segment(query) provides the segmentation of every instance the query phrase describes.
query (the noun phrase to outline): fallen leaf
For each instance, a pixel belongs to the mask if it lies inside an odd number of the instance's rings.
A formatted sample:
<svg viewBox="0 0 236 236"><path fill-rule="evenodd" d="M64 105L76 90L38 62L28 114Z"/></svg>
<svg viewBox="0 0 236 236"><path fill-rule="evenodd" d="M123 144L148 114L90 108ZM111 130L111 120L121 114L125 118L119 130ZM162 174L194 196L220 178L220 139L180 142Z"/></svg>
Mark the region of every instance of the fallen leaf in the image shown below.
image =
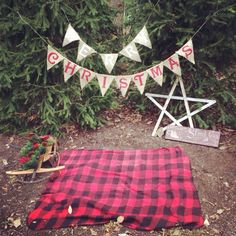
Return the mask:
<svg viewBox="0 0 236 236"><path fill-rule="evenodd" d="M181 231L179 229L175 229L172 235L175 236L181 236Z"/></svg>
<svg viewBox="0 0 236 236"><path fill-rule="evenodd" d="M96 236L97 234L97 232L95 230L91 229L90 228L91 234L92 236Z"/></svg>
<svg viewBox="0 0 236 236"><path fill-rule="evenodd" d="M223 213L224 211L224 209L218 209L217 211L217 215L218 213L219 215Z"/></svg>
<svg viewBox="0 0 236 236"><path fill-rule="evenodd" d="M10 137L9 141L10 139L10 143L11 143L14 141L14 137L12 137L14 136Z"/></svg>
<svg viewBox="0 0 236 236"><path fill-rule="evenodd" d="M209 219L205 219L204 224L207 228L210 224L208 220Z"/></svg>
<svg viewBox="0 0 236 236"><path fill-rule="evenodd" d="M68 213L71 214L72 214L72 209L71 204L68 208Z"/></svg>
<svg viewBox="0 0 236 236"><path fill-rule="evenodd" d="M117 221L120 225L124 220L124 217L123 216L119 216L117 219Z"/></svg>
<svg viewBox="0 0 236 236"><path fill-rule="evenodd" d="M213 220L218 220L219 219L219 215L215 214L214 214L209 217Z"/></svg>
<svg viewBox="0 0 236 236"><path fill-rule="evenodd" d="M227 182L223 182L223 184L227 187L229 187L229 183Z"/></svg>
<svg viewBox="0 0 236 236"><path fill-rule="evenodd" d="M13 224L15 228L19 228L17 227L21 226L21 220L22 219L18 218L17 219L13 221Z"/></svg>
<svg viewBox="0 0 236 236"><path fill-rule="evenodd" d="M164 135L164 132L162 127L158 129L156 133L156 136L161 137Z"/></svg>
<svg viewBox="0 0 236 236"><path fill-rule="evenodd" d="M4 165L8 165L8 163L6 159L4 159L2 160L3 164Z"/></svg>

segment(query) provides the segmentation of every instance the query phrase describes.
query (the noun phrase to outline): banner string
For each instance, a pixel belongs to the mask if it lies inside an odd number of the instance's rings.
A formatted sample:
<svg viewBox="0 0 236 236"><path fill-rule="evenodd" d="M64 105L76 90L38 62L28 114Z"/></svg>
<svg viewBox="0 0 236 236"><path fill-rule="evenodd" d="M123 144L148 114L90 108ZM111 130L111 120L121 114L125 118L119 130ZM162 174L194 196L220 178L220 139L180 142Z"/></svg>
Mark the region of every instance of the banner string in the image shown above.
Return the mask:
<svg viewBox="0 0 236 236"><path fill-rule="evenodd" d="M17 13L22 21L30 27L34 32L35 33L39 36L39 38L45 42L45 44L50 44L42 37L44 36L41 36L33 26L25 20L19 12L18 10Z"/></svg>
<svg viewBox="0 0 236 236"><path fill-rule="evenodd" d="M61 9L68 23L70 24L70 22L63 8Z"/></svg>
<svg viewBox="0 0 236 236"><path fill-rule="evenodd" d="M152 11L151 14L148 16L146 21L145 24L145 26L148 22L153 13ZM155 9L157 5L158 5L161 0L158 0L154 6L153 4L153 9ZM149 1L150 3L150 0Z"/></svg>
<svg viewBox="0 0 236 236"><path fill-rule="evenodd" d="M200 25L191 38L193 39L198 33L205 25L210 19L213 16L219 13L220 12L224 11L231 7L236 6L236 2L235 4L232 4L223 8L219 9L216 11L208 15L203 23L203 24ZM25 20L19 12L18 10L17 13L22 21L30 27L35 33L36 34L40 37L39 38L45 42L45 44L50 45L45 39L44 37L39 34L41 33L38 33L38 32L30 23ZM154 8L159 4L160 0L158 0L156 4L155 3ZM152 14L152 12L148 17L146 21L147 22L150 18ZM69 23L70 23L68 17L65 15L66 18ZM63 12L65 13L64 10Z"/></svg>

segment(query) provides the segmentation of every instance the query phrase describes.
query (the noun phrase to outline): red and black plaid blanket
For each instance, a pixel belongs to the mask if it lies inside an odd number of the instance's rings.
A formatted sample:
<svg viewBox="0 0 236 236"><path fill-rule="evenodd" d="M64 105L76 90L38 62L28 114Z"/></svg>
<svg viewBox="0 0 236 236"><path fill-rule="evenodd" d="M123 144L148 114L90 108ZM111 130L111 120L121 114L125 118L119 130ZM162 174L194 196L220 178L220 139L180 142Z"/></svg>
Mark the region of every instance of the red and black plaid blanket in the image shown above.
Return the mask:
<svg viewBox="0 0 236 236"><path fill-rule="evenodd" d="M116 220L118 216L123 216L124 220L123 225L134 229L149 230L172 227L177 225L181 225L190 228L195 228L203 225L203 221L197 192L192 180L189 159L180 147L174 148L167 148L140 150L67 150L61 153L61 163L67 167L59 173L54 173L47 184L46 189L37 203L35 208L28 216L28 224L31 229L36 230L58 228L79 225L86 225L106 223L112 220Z"/></svg>

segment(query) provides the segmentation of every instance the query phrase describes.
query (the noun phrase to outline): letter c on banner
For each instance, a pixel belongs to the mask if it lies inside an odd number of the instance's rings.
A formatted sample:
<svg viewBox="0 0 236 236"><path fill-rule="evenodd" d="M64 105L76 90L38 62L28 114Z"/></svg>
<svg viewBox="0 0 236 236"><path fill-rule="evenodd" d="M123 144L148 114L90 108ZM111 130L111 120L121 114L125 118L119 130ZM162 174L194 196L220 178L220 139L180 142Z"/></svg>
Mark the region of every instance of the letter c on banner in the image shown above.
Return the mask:
<svg viewBox="0 0 236 236"><path fill-rule="evenodd" d="M59 59L59 55L57 53L53 52L52 52L48 54L48 62L51 64L55 64L55 62ZM55 61L51 61L51 59L53 60Z"/></svg>

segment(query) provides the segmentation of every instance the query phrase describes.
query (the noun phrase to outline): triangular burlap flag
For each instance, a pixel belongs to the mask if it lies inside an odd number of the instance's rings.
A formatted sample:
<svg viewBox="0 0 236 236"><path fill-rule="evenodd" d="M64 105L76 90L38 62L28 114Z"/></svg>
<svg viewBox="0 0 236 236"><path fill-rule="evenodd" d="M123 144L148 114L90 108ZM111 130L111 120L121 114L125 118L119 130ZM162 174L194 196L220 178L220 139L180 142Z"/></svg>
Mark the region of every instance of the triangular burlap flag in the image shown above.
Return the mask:
<svg viewBox="0 0 236 236"><path fill-rule="evenodd" d="M100 88L102 95L103 97L110 86L113 81L114 77L114 76L107 75L103 74L96 74L96 78L97 77Z"/></svg>
<svg viewBox="0 0 236 236"><path fill-rule="evenodd" d="M100 54L101 57L105 67L110 74L117 60L118 56L118 54L111 53L113 54Z"/></svg>
<svg viewBox="0 0 236 236"><path fill-rule="evenodd" d="M119 52L121 54L125 56L126 57L130 58L132 60L139 62L141 62L141 57L140 59L139 53L134 42L133 41L129 44Z"/></svg>
<svg viewBox="0 0 236 236"><path fill-rule="evenodd" d="M181 69L178 55L177 54L173 54L173 55L164 61L164 66L166 67L176 74L180 76L181 76Z"/></svg>
<svg viewBox="0 0 236 236"><path fill-rule="evenodd" d="M96 51L84 42L81 40L79 44L78 51L78 53L76 61L80 61L93 53L96 53Z"/></svg>
<svg viewBox="0 0 236 236"><path fill-rule="evenodd" d="M95 77L96 73L90 70L85 68L81 68L80 72L79 70L80 74L80 81L81 89L82 89Z"/></svg>
<svg viewBox="0 0 236 236"><path fill-rule="evenodd" d="M133 81L137 87L141 94L143 94L145 88L146 82L146 81L148 74L145 70L144 72L138 73L133 75L132 77Z"/></svg>
<svg viewBox="0 0 236 236"><path fill-rule="evenodd" d="M64 57L54 49L50 46L48 44L47 59L47 70L51 69L54 66L64 59Z"/></svg>
<svg viewBox="0 0 236 236"><path fill-rule="evenodd" d="M71 25L72 24L69 24L67 30L63 41L63 45L62 45L63 47L74 41L81 40L80 36L78 34Z"/></svg>
<svg viewBox="0 0 236 236"><path fill-rule="evenodd" d="M66 83L68 79L75 74L78 70L82 68L83 67L81 67L67 59L64 59L64 80Z"/></svg>
<svg viewBox="0 0 236 236"><path fill-rule="evenodd" d="M163 62L162 62L158 64L147 70L146 70L149 75L161 86L162 86L163 80Z"/></svg>
<svg viewBox="0 0 236 236"><path fill-rule="evenodd" d="M182 46L176 53L179 55L184 57L192 63L195 64L194 56L194 52L192 40L191 38L187 43Z"/></svg>
<svg viewBox="0 0 236 236"><path fill-rule="evenodd" d="M125 97L127 91L129 87L130 81L131 83L132 75L128 75L126 76L115 76L115 80L117 84L118 89L120 89L123 97Z"/></svg>
<svg viewBox="0 0 236 236"><path fill-rule="evenodd" d="M151 49L152 47L151 42L149 37L148 32L146 28L146 26L144 26L141 31L137 34L133 41L134 42L145 46Z"/></svg>

